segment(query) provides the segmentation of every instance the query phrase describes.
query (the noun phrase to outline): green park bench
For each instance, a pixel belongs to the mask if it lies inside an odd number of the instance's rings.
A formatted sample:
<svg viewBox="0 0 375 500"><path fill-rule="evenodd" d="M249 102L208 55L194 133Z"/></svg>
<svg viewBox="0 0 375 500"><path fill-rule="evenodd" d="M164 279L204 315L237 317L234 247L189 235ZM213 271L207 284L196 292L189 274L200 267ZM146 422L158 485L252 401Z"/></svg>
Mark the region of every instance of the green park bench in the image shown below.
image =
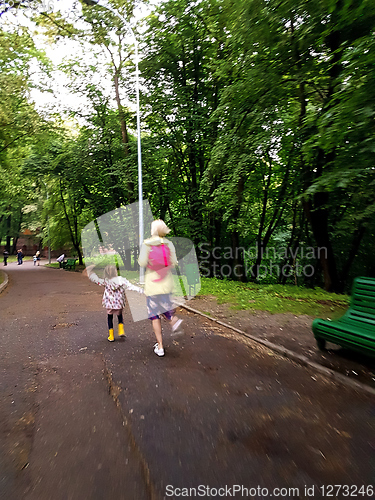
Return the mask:
<svg viewBox="0 0 375 500"><path fill-rule="evenodd" d="M337 344L343 347L355 350L371 356L375 357L375 278L358 277L354 281L352 292L351 300L349 308L343 316L337 320L331 321L320 319L314 319L312 326L313 332L319 349L323 350L327 341Z"/></svg>
<svg viewBox="0 0 375 500"><path fill-rule="evenodd" d="M194 264L186 264L185 267L185 273L187 281L189 295L191 295L191 290L193 287L193 292L195 295L195 288L200 282L200 277L199 272L198 265L193 263Z"/></svg>
<svg viewBox="0 0 375 500"><path fill-rule="evenodd" d="M63 262L63 268L66 269L70 269L75 270L76 261L79 259L69 258L67 260Z"/></svg>

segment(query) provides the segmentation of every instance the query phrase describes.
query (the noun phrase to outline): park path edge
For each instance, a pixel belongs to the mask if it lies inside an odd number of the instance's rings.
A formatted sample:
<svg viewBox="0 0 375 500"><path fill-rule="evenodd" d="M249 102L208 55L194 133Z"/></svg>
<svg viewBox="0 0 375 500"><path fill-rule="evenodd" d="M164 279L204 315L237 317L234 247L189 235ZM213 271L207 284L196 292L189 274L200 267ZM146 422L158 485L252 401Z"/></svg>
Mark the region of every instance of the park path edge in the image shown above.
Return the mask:
<svg viewBox="0 0 375 500"><path fill-rule="evenodd" d="M4 280L0 285L0 294L7 286L9 281L8 274L4 271L0 270L0 274L4 276Z"/></svg>

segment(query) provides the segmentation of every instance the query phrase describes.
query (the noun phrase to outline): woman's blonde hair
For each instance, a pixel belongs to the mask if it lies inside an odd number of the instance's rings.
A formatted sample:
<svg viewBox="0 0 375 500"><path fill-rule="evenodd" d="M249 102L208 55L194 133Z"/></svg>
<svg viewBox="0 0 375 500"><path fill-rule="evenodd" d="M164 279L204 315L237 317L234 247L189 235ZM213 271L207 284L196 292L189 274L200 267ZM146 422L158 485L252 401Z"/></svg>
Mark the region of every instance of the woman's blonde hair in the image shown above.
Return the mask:
<svg viewBox="0 0 375 500"><path fill-rule="evenodd" d="M116 266L112 265L107 265L104 269L104 278L106 279L110 279L118 276L118 274Z"/></svg>
<svg viewBox="0 0 375 500"><path fill-rule="evenodd" d="M154 236L164 237L165 236L171 231L167 226L163 220L159 219L152 222L151 227L151 235Z"/></svg>

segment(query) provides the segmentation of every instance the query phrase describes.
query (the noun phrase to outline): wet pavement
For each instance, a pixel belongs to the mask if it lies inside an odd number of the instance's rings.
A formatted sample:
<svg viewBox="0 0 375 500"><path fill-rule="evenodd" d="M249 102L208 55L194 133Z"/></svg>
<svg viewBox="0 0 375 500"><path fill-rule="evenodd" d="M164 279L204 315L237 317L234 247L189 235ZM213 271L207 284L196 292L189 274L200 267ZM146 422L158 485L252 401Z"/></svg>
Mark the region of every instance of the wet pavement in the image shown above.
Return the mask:
<svg viewBox="0 0 375 500"><path fill-rule="evenodd" d="M149 321L133 323L129 311L125 315L126 340L109 343L106 339L106 313L101 307L102 290L78 273L38 267L27 262L21 266L8 265L9 285L0 295L0 498L33 500L56 499L123 499L136 500L186 497L227 498L245 498L246 490L234 492L233 485L247 488L250 498L267 498L278 494L284 498L346 498L345 492L357 493L357 498L372 498L371 488L359 490L374 483L375 462L374 397L337 384L247 339L192 313L182 311L185 335L177 341L170 338L168 326L164 324L166 356L159 359L152 351L154 340ZM352 488L333 495L329 485L346 485Z"/></svg>

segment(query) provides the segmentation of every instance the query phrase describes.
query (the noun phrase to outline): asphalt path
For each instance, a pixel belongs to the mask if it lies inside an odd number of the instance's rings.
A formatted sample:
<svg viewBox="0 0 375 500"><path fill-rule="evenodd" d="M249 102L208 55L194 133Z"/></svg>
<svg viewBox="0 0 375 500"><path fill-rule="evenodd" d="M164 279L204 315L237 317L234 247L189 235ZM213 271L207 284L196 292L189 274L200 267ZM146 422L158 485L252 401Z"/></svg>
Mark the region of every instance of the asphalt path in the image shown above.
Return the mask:
<svg viewBox="0 0 375 500"><path fill-rule="evenodd" d="M80 273L34 266L31 261L22 265L8 264L9 285L0 295L0 498L35 500L122 499L137 500L188 497L224 498L267 498L278 495L284 498L372 498L375 464L374 397L339 385L249 340L194 314L182 311L185 335L177 341L172 339L167 325L163 325L166 357L160 359L152 351L154 340L149 321L132 322L129 310L125 315L126 340L112 343L107 342L106 315L101 306L102 289L83 277ZM234 485L245 489L234 493ZM331 489L329 485L340 485L340 489Z"/></svg>

